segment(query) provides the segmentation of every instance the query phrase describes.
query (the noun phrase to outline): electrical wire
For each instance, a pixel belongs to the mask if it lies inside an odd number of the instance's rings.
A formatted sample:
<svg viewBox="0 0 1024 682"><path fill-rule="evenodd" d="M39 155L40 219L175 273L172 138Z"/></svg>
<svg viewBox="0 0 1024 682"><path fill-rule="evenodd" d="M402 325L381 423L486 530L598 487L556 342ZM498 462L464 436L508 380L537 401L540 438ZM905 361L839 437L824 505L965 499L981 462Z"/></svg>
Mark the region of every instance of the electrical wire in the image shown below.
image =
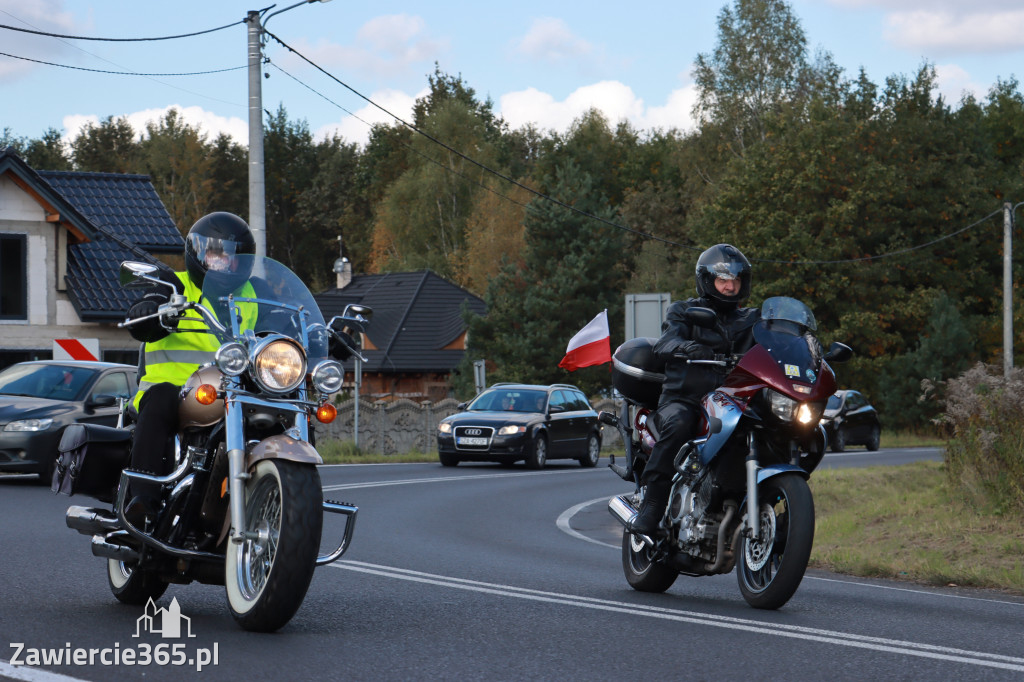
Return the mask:
<svg viewBox="0 0 1024 682"><path fill-rule="evenodd" d="M178 35L143 38L112 38L81 36L60 34L33 29L21 28L8 25L0 24L0 29L3 29L55 38L94 41L117 42L145 42L160 41L184 38L207 34L225 29L246 22L246 18L242 20L218 27L196 32Z"/></svg>
<svg viewBox="0 0 1024 682"><path fill-rule="evenodd" d="M145 73L130 71L119 71L105 70L74 66L39 60L12 54L4 52L0 52L0 56L4 56L39 64L69 69L98 73L117 75L128 75L150 77L156 77L191 76L215 74L239 70L248 68L248 65L214 70L196 72L178 73Z"/></svg>

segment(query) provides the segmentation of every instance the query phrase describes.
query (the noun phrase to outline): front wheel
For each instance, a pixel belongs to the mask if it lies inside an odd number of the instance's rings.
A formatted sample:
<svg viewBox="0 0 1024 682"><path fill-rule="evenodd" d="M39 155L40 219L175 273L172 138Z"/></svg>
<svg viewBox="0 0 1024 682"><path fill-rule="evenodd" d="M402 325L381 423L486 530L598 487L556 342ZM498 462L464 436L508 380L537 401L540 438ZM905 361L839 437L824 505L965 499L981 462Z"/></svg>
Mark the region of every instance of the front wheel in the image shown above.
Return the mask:
<svg viewBox="0 0 1024 682"><path fill-rule="evenodd" d="M814 508L812 495L806 482L800 475L782 474L767 480L759 488L760 512L759 516L760 536L757 541L744 536L740 539L737 563L737 576L740 589L746 601L753 607L763 609L778 609L790 599L800 584L808 563L813 543L814 527Z"/></svg>
<svg viewBox="0 0 1024 682"><path fill-rule="evenodd" d="M145 605L150 599L157 600L162 596L168 587L168 583L162 580L155 574L150 571L138 569L137 562L125 562L109 558L107 562L108 584L112 593L121 603L132 605Z"/></svg>
<svg viewBox="0 0 1024 682"><path fill-rule="evenodd" d="M526 466L531 469L539 470L544 468L547 458L547 453L548 445L546 437L542 433L535 435L532 452L526 457Z"/></svg>
<svg viewBox="0 0 1024 682"><path fill-rule="evenodd" d="M677 571L663 564L652 561L652 550L641 540L624 528L622 540L622 563L625 576L630 586L639 591L646 592L661 593L667 590L675 581L678 576Z"/></svg>
<svg viewBox="0 0 1024 682"><path fill-rule="evenodd" d="M440 452L439 455L439 459L442 466L447 467L453 467L457 466L461 462L458 458L451 454Z"/></svg>
<svg viewBox="0 0 1024 682"><path fill-rule="evenodd" d="M301 605L313 575L322 529L322 492L319 475L315 467L284 460L259 460L246 485L245 530L248 537L239 545L228 539L225 574L227 597L232 615L243 628L250 631L273 632L288 622Z"/></svg>
<svg viewBox="0 0 1024 682"><path fill-rule="evenodd" d="M600 455L600 442L596 433L591 433L587 440L586 450L583 456L579 458L580 465L585 468L591 468L597 465Z"/></svg>
<svg viewBox="0 0 1024 682"><path fill-rule="evenodd" d="M875 425L872 429L868 440L866 446L869 451L877 451L880 446L880 428Z"/></svg>
<svg viewBox="0 0 1024 682"><path fill-rule="evenodd" d="M845 448L845 437L841 427L836 427L835 431L831 439L830 446L833 452L838 453L844 452Z"/></svg>

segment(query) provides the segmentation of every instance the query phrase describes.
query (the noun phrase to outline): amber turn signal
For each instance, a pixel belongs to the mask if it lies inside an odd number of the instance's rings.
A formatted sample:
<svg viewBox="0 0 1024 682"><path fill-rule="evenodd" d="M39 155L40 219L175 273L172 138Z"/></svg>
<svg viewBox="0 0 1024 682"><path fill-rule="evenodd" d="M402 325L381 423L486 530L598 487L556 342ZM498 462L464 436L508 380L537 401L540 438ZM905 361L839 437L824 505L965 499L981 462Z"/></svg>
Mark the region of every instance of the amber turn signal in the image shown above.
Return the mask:
<svg viewBox="0 0 1024 682"><path fill-rule="evenodd" d="M316 416L321 423L330 423L337 417L337 411L335 407L328 403L324 403L317 409Z"/></svg>
<svg viewBox="0 0 1024 682"><path fill-rule="evenodd" d="M201 384L196 390L195 396L197 401L201 404L205 405L209 405L217 400L217 390L213 385L207 384Z"/></svg>

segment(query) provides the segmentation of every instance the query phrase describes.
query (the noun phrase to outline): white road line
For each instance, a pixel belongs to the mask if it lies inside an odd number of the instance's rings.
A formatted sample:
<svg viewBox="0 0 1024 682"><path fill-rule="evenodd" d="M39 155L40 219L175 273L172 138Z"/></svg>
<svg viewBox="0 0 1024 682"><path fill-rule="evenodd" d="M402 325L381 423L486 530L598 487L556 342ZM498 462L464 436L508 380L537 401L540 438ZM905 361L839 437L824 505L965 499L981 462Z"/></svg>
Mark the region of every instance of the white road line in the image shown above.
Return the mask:
<svg viewBox="0 0 1024 682"><path fill-rule="evenodd" d="M571 528L570 523L572 517L581 510L596 503L602 502L606 502L611 498L608 496L604 496L574 506L568 509L561 514L555 522L558 528L572 537L603 546L620 549L621 545L615 545L591 538Z"/></svg>
<svg viewBox="0 0 1024 682"><path fill-rule="evenodd" d="M0 676L17 680L22 680L28 682L85 682L79 678L76 678L56 673L53 673L41 668L21 665L16 666L11 664L6 660L0 659Z"/></svg>
<svg viewBox="0 0 1024 682"><path fill-rule="evenodd" d="M1024 672L1024 658L849 633L790 625L779 626L759 621L660 607L655 607L567 594L542 591L426 573L400 568L347 560L343 560L330 565L335 568L444 587L500 596L693 624L835 645L966 664Z"/></svg>
<svg viewBox="0 0 1024 682"><path fill-rule="evenodd" d="M387 486L460 481L531 476L561 475L568 474L578 475L589 472L602 471L598 469L569 469L567 470L558 470L514 473L506 472L487 474L430 478L407 479L331 485L322 487L325 492Z"/></svg>

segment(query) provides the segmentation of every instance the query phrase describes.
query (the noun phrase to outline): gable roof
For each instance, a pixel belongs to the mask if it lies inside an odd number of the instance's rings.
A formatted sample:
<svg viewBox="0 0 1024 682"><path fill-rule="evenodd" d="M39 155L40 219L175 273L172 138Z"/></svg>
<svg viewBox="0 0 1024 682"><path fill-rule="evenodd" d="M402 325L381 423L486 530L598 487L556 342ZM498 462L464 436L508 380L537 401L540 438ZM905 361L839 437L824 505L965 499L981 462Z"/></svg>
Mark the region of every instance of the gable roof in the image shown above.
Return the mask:
<svg viewBox="0 0 1024 682"><path fill-rule="evenodd" d="M140 258L106 236L112 234L151 253L182 253L184 240L146 175L79 172L37 171L32 169L9 148L0 149L0 176L5 174L43 205L48 214L57 216L71 234L66 278L68 296L80 319L84 321L120 321L139 294L123 290L119 285L118 274L120 262Z"/></svg>
<svg viewBox="0 0 1024 682"><path fill-rule="evenodd" d="M345 288L328 290L315 296L326 321L342 313L346 305L353 303L369 306L374 311L367 333L370 341L378 350L363 350L368 362L363 365L363 371L389 373L434 372L448 373L458 365L465 352L460 349L445 349L465 332L466 326L462 319L463 303L480 316L487 311L482 299L428 270L411 272L355 275Z"/></svg>

